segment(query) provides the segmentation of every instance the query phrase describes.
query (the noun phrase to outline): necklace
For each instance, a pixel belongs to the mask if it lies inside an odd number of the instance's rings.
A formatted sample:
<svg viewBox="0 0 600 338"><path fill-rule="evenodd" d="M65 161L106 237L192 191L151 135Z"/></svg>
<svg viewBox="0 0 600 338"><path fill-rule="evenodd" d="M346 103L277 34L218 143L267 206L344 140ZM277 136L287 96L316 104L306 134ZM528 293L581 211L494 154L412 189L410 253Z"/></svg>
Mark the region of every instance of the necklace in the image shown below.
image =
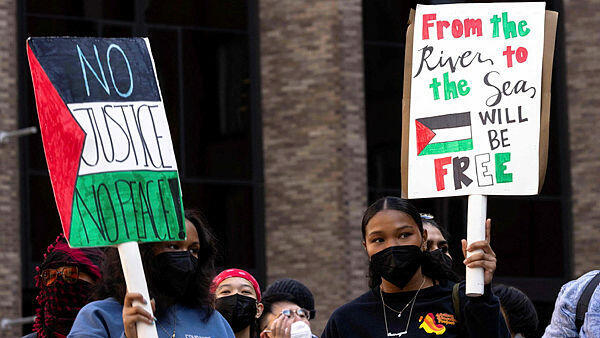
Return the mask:
<svg viewBox="0 0 600 338"><path fill-rule="evenodd" d="M418 294L418 291L417 291L411 300L405 305L403 309L399 311L395 309L384 303L385 307L394 312L398 313L398 318L401 318L402 314L410 304L414 302ZM424 278L423 281L419 289L420 290L424 284L425 280ZM383 298L381 288L380 289L380 293L383 300Z"/></svg>
<svg viewBox="0 0 600 338"><path fill-rule="evenodd" d="M172 309L171 313L172 312L174 320L173 327L173 331L171 337L172 338L176 338L176 325L177 317L176 319L176 314ZM160 327L163 332L168 336L170 333L162 326L158 320L157 318L156 321L157 324L159 328Z"/></svg>
<svg viewBox="0 0 600 338"><path fill-rule="evenodd" d="M380 285L380 296L382 301L384 316L384 320L386 331L388 337L395 337L393 336L399 337L408 333L408 328L410 323L410 319L412 315L413 308L418 294L425 282L425 277L423 277L423 280L419 288L412 299L406 305L400 312L392 308L385 304L382 290ZM402 312L407 308L410 303L410 310L405 329L403 332L394 333L390 333L388 326L386 312L386 307L395 312L398 313L398 318L401 318Z"/></svg>

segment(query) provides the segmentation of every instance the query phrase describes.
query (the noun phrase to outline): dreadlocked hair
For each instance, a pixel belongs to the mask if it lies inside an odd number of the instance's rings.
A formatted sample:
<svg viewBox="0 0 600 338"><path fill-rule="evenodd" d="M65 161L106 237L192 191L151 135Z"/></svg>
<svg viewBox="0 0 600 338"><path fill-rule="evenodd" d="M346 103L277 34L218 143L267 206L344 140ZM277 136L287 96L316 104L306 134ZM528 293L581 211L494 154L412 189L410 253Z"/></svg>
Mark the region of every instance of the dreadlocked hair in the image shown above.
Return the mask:
<svg viewBox="0 0 600 338"><path fill-rule="evenodd" d="M63 234L60 234L53 243L48 246L46 253L44 253L41 265L36 267L36 273L34 278L36 287L39 291L35 299L37 304L33 329L39 338L54 337L54 333L68 334L78 312L89 300L89 294L93 284L101 278L100 267L101 263L104 259L104 255L101 249L95 248L71 248ZM63 277L57 277L53 280L44 283L41 276L45 269L55 269L67 266L76 266L79 272L85 273L91 277L92 283L79 279L67 283Z"/></svg>

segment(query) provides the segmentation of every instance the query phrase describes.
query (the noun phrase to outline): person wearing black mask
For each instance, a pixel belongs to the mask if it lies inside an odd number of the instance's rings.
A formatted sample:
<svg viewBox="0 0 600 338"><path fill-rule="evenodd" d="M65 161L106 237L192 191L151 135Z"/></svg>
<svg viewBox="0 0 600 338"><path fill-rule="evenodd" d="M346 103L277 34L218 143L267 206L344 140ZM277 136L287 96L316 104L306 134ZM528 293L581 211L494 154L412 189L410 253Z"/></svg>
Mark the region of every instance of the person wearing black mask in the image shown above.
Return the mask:
<svg viewBox="0 0 600 338"><path fill-rule="evenodd" d="M36 301L39 305L36 314L34 325L34 332L27 335L26 338L55 338L66 337L69 332L78 312L89 300L90 292L95 284L101 277L100 265L104 259L104 254L102 250L97 248L70 248L64 235L60 234L55 241L48 248L41 265L35 269L38 273L35 278L35 283L39 291Z"/></svg>
<svg viewBox="0 0 600 338"><path fill-rule="evenodd" d="M132 305L133 301L145 302L141 294L127 292L118 253L115 248L108 248L106 261L103 267L103 279L95 293L95 297L101 300L90 303L80 310L68 337L124 337L133 338L138 337L135 324L139 321L156 322L158 337L181 337L192 336L233 338L234 334L224 317L214 310L214 296L209 290L214 272L214 261L216 252L213 235L197 213L186 210L185 219L187 238L183 241L148 243L140 245L140 250L149 292L154 310L155 318L141 307Z"/></svg>
<svg viewBox="0 0 600 338"><path fill-rule="evenodd" d="M261 294L259 285L255 278L248 272L240 269L228 269L223 271L213 279L211 287L211 292L215 294L216 299L215 308L226 318L233 330L236 338L249 338L257 336L256 321L261 315L264 307L261 302Z"/></svg>
<svg viewBox="0 0 600 338"><path fill-rule="evenodd" d="M436 258L451 269L453 265L453 260L449 250L450 235L447 230L435 221L433 216L429 214L425 214L421 213L420 215L423 223L423 228L427 233L427 242L426 248L432 256ZM452 280L456 282L459 280L458 276Z"/></svg>
<svg viewBox="0 0 600 338"><path fill-rule="evenodd" d="M386 197L376 201L364 213L362 223L363 245L369 258L369 291L358 298L339 308L332 314L321 337L325 338L342 337L346 338L359 337L428 337L440 335L444 337L510 337L510 333L502 316L498 299L492 294L491 283L496 266L495 255L489 244L491 221L486 222L486 240L472 243L468 247L463 239L463 255L466 251L483 250L472 255L464 261L467 267L484 267L485 294L480 297L466 298L464 282L454 288L455 283L449 280L450 270L437 259L433 258L426 249L427 233L423 228L421 217L416 208L405 199L393 197Z"/></svg>

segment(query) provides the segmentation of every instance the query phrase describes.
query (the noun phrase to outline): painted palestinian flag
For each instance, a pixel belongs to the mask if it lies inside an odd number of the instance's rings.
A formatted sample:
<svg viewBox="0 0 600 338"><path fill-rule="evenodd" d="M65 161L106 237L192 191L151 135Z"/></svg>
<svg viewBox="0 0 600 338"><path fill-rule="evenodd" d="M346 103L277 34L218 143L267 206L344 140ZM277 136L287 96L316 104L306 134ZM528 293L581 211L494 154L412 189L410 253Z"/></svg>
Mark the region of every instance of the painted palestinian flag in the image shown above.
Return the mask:
<svg viewBox="0 0 600 338"><path fill-rule="evenodd" d="M416 126L417 150L417 155L420 156L465 151L473 149L473 144L471 126L471 119L469 111L464 113L449 114L417 119L415 120Z"/></svg>
<svg viewBox="0 0 600 338"><path fill-rule="evenodd" d="M27 39L27 50L46 160L59 214L65 235L72 247L106 246L129 241L145 242L183 240L186 235L179 177L168 124L148 39L141 38L74 38L43 37Z"/></svg>

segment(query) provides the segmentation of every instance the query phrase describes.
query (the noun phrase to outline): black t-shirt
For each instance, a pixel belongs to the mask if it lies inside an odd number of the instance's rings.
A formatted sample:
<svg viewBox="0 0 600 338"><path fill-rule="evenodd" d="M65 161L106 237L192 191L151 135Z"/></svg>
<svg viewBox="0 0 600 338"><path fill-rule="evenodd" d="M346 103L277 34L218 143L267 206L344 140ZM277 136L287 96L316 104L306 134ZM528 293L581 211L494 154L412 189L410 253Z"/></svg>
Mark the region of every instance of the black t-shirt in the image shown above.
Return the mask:
<svg viewBox="0 0 600 338"><path fill-rule="evenodd" d="M490 286L486 286L484 296L473 298L465 296L464 282L459 286L460 310L461 323L455 314L452 296L453 283L444 281L431 287L420 290L413 307L412 314L409 319L410 305L404 310L399 318L398 313L385 307L389 333L398 338L400 332L404 332L408 323L408 332L402 337L475 337L480 338L511 337L506 323L500 311L498 298L492 294ZM383 305L381 299L379 287L367 292L361 296L337 309L331 316L321 337L326 338L344 337L345 338L388 337L385 326ZM408 302L412 300L416 291L389 294L383 293L385 304L398 311L402 310Z"/></svg>

